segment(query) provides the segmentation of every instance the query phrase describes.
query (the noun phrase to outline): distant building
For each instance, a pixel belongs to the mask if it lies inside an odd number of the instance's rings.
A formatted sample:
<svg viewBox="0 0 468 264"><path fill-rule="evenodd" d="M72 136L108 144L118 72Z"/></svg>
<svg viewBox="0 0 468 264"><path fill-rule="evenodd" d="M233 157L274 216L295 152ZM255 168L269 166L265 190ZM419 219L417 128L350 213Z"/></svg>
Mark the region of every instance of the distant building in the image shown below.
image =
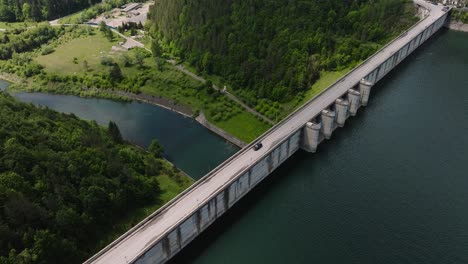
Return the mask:
<svg viewBox="0 0 468 264"><path fill-rule="evenodd" d="M122 11L127 13L138 8L142 7L142 4L140 3L130 3L126 5L126 6Z"/></svg>

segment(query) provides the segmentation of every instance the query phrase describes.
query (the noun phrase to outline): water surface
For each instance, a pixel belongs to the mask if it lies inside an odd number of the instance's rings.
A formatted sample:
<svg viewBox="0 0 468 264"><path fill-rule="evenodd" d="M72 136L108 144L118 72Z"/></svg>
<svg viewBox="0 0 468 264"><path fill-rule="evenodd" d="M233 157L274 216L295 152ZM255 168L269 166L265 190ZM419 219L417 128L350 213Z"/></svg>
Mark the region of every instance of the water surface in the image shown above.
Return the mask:
<svg viewBox="0 0 468 264"><path fill-rule="evenodd" d="M13 95L19 100L45 106L61 112L71 113L88 120L94 120L105 127L111 120L117 123L124 138L135 144L147 147L154 138L160 141L165 150L165 157L192 177L198 179L236 152L238 148L218 137L192 119L159 107L145 103L135 102L118 102L105 99L85 98L67 95L58 95L39 93L17 93ZM0 88L5 87L7 83L0 81Z"/></svg>
<svg viewBox="0 0 468 264"><path fill-rule="evenodd" d="M357 116L348 120L345 127L336 131L331 140L320 146L317 154L299 152L239 203L176 258L172 263L300 263L411 264L468 263L468 34L448 31L438 34L411 56L384 80L373 88L369 105L364 109L360 109Z"/></svg>

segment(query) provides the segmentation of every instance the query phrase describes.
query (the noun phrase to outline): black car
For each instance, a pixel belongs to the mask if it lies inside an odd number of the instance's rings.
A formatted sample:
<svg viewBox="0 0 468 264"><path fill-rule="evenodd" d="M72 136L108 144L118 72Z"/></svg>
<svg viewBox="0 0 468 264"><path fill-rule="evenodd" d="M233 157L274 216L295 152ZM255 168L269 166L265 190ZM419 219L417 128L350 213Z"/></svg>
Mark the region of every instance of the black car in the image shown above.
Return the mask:
<svg viewBox="0 0 468 264"><path fill-rule="evenodd" d="M262 143L258 142L260 143L256 143L253 148L255 151L256 151L262 148L263 144L262 146Z"/></svg>

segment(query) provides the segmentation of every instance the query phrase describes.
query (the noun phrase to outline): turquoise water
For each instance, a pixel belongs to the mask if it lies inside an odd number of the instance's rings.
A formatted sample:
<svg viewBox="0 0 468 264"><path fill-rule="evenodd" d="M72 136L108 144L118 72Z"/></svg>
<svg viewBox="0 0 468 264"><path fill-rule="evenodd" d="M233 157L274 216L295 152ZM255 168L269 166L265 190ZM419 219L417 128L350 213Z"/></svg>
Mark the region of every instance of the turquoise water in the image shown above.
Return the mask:
<svg viewBox="0 0 468 264"><path fill-rule="evenodd" d="M46 106L61 112L73 113L82 118L95 121L100 124L106 126L110 120L115 121L119 127L124 138L136 144L147 147L153 138L158 139L165 149L165 157L193 178L197 180L236 152L238 148L218 137L193 120L159 107L144 103L135 102L129 103L112 101L104 99L82 98L74 96L37 93L18 93L14 96L24 102L31 102L38 105ZM0 82L0 87L5 86L6 82Z"/></svg>

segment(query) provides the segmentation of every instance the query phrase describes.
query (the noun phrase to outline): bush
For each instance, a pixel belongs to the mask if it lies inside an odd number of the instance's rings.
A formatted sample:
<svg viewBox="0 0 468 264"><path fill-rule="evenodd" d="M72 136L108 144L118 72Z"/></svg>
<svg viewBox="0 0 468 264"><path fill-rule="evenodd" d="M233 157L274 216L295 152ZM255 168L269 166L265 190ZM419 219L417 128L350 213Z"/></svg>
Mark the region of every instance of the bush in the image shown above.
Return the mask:
<svg viewBox="0 0 468 264"><path fill-rule="evenodd" d="M105 56L101 58L101 64L105 66L110 66L114 65L114 61L111 57Z"/></svg>
<svg viewBox="0 0 468 264"><path fill-rule="evenodd" d="M45 46L42 48L41 55L47 55L53 53L55 51L53 47L51 46Z"/></svg>

